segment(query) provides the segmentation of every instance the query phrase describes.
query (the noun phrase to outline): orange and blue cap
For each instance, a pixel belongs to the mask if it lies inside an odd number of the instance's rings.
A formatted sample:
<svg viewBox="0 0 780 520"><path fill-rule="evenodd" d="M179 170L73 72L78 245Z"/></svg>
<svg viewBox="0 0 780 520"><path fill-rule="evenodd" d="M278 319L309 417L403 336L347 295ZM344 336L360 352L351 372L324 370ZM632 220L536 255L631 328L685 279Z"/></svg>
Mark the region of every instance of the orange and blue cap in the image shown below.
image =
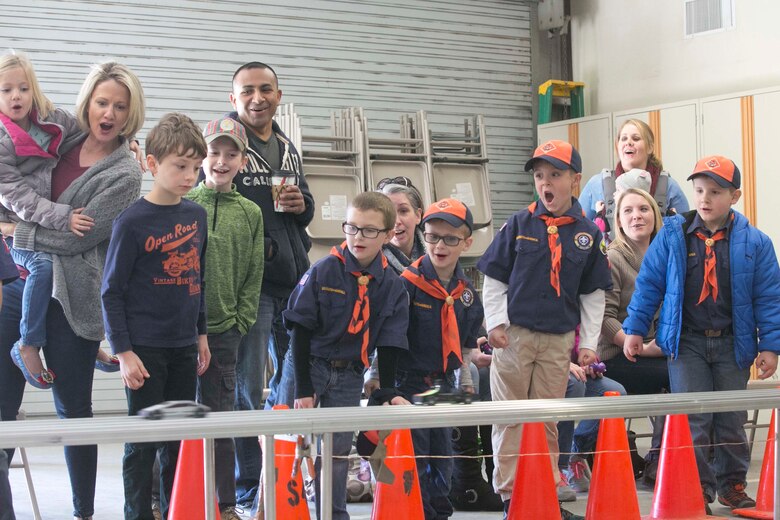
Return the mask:
<svg viewBox="0 0 780 520"><path fill-rule="evenodd" d="M473 217L471 212L467 206L459 200L452 198L445 198L430 205L424 215L421 224L425 224L429 220L440 219L457 228L465 224L469 229L469 231L473 231Z"/></svg>
<svg viewBox="0 0 780 520"><path fill-rule="evenodd" d="M220 118L212 121L207 124L203 134L206 143L210 143L220 137L227 137L234 141L241 152L246 152L248 145L248 141L246 131L242 124L229 117Z"/></svg>
<svg viewBox="0 0 780 520"><path fill-rule="evenodd" d="M723 156L717 155L713 155L702 158L698 161L692 174L686 180L691 180L695 177L701 175L705 175L712 179L719 185L724 188L734 188L739 189L741 184L741 175L739 169L733 161Z"/></svg>
<svg viewBox="0 0 780 520"><path fill-rule="evenodd" d="M577 173L581 173L582 169L582 163L581 158L578 152L570 143L559 140L550 140L538 146L534 152L533 157L525 164L525 171L531 171L534 163L538 160L544 160L560 170L572 169Z"/></svg>

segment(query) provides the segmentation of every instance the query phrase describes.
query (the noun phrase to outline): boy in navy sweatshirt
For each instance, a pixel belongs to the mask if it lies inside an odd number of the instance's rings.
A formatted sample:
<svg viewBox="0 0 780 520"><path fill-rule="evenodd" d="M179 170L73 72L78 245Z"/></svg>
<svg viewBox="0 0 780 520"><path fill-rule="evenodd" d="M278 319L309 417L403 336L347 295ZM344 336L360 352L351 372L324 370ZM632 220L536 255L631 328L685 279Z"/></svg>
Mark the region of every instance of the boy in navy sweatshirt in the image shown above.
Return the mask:
<svg viewBox="0 0 780 520"><path fill-rule="evenodd" d="M106 335L113 352L119 358L121 375L126 388L129 415L136 415L141 409L169 400L195 400L197 377L205 372L209 364L203 278L205 263L207 217L204 207L181 198L195 185L201 163L207 154L207 146L199 128L190 118L182 114L171 113L164 116L146 139L147 162L154 178L153 190L124 211L115 219L104 272L102 298ZM123 461L126 519L152 518L152 469L158 450L160 455L162 514L166 516L172 488L179 447L179 441L160 443L126 443Z"/></svg>

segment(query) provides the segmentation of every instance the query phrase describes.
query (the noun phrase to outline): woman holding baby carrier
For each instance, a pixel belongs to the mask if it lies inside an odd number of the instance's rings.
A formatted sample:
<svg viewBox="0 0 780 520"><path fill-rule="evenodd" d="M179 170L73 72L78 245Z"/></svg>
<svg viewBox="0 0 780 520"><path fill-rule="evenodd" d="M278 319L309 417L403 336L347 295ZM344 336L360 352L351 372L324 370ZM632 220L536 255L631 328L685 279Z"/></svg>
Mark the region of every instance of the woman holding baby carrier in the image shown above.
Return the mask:
<svg viewBox="0 0 780 520"><path fill-rule="evenodd" d="M615 146L619 160L614 170L605 169L600 173L590 178L582 190L579 201L588 218L594 220L601 208L605 220L611 223L614 215L616 181L621 175L634 169L645 170L650 174L651 186L649 191L658 205L662 215L685 212L689 210L689 204L678 183L663 168L660 158L655 155L655 137L650 127L644 122L638 119L629 119L624 122L619 129Z"/></svg>

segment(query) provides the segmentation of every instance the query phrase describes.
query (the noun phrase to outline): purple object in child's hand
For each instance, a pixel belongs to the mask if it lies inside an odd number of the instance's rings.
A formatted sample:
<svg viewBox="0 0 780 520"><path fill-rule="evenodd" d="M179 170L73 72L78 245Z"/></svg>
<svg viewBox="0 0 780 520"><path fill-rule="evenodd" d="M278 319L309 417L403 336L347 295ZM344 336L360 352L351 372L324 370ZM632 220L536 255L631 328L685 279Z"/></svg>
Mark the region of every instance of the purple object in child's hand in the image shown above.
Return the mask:
<svg viewBox="0 0 780 520"><path fill-rule="evenodd" d="M598 374L602 374L607 371L606 370L606 365L602 362L596 362L598 363L594 363L590 364L590 368L592 369L594 373Z"/></svg>

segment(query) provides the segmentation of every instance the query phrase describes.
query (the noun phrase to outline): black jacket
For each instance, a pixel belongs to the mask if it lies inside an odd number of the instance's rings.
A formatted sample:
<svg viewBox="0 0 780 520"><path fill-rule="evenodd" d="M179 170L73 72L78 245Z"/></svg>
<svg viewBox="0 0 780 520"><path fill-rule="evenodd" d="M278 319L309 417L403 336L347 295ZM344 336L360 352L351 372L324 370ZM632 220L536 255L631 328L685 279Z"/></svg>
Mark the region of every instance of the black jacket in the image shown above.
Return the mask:
<svg viewBox="0 0 780 520"><path fill-rule="evenodd" d="M302 171L302 161L299 153L277 124L273 122L273 130L279 142L282 170L296 173L297 183L304 197L306 208L302 214L281 213L274 211L271 186L271 167L258 151L261 141L247 128L249 144L247 166L237 174L234 180L238 193L259 205L263 214L265 243L265 265L261 293L274 297L287 298L299 280L310 266L307 254L311 244L305 228L314 216L314 201ZM240 122L237 113L233 112L229 116Z"/></svg>

